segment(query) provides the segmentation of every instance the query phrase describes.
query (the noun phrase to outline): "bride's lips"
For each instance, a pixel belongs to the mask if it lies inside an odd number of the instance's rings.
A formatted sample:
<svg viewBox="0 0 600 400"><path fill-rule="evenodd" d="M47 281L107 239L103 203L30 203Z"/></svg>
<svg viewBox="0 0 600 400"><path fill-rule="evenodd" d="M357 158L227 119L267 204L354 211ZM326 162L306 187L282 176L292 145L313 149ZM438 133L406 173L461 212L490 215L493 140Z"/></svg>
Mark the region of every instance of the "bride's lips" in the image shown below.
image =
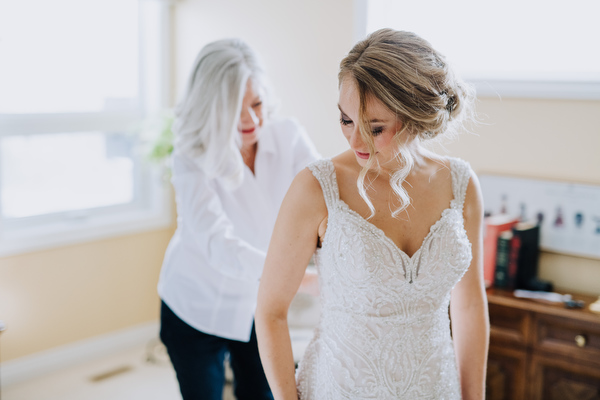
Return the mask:
<svg viewBox="0 0 600 400"><path fill-rule="evenodd" d="M356 151L355 152L355 153L359 158L364 159L368 159L370 155L369 153L364 153Z"/></svg>
<svg viewBox="0 0 600 400"><path fill-rule="evenodd" d="M243 129L239 131L243 134L250 134L255 132L256 128L252 128L250 129L246 129L245 130Z"/></svg>

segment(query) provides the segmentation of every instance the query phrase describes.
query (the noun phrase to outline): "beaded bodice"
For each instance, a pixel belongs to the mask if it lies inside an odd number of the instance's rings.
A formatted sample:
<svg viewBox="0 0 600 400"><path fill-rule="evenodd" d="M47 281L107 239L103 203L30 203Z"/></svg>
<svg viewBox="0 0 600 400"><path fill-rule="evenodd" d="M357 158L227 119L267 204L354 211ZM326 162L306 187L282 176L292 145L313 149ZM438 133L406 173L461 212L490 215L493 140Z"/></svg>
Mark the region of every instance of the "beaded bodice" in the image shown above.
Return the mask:
<svg viewBox="0 0 600 400"><path fill-rule="evenodd" d="M328 223L322 246L315 254L315 264L319 273L321 312L320 322L302 360L297 375L300 399L460 399L460 390L449 326L448 308L451 290L470 266L471 246L464 229L463 205L470 174L470 166L460 159L451 159L453 201L430 230L419 249L410 257L379 229L350 208L340 199L334 166L331 160L320 160L308 166L321 185L328 211Z"/></svg>

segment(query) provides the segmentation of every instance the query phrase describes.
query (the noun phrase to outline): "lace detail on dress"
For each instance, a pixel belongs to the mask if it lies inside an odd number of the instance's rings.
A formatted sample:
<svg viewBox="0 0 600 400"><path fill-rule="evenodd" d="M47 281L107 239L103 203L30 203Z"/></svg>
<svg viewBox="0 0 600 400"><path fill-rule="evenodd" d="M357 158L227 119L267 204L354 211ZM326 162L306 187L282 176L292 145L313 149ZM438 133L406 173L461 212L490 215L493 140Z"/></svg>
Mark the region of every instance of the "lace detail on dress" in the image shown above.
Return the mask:
<svg viewBox="0 0 600 400"><path fill-rule="evenodd" d="M466 189L470 176L470 166L462 160L451 159L451 169L454 200L432 227L417 252L411 257L398 248L382 231L352 210L340 199L333 163L329 160L321 160L308 166L321 184L328 210L328 224L322 246L314 255L320 282L321 319L297 372L299 399L460 399L460 387L449 326L448 309L451 291L469 267L471 259L471 246L466 235L462 212Z"/></svg>
<svg viewBox="0 0 600 400"><path fill-rule="evenodd" d="M339 199L339 192L334 167L330 159L321 159L309 164L308 167L319 182L322 188L327 208L330 210Z"/></svg>
<svg viewBox="0 0 600 400"><path fill-rule="evenodd" d="M470 174L471 169L470 165L466 161L456 158L451 159L451 171L453 183L453 194L458 206L462 210L464 204L466 193L467 187L470 179L471 173Z"/></svg>

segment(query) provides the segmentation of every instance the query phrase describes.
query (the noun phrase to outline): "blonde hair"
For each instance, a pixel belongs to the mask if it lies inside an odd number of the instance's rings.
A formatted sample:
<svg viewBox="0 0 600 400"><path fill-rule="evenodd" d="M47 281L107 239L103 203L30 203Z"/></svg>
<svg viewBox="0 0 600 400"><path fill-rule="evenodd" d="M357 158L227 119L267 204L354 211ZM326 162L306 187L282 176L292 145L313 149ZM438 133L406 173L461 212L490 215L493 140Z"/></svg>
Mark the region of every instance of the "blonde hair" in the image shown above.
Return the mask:
<svg viewBox="0 0 600 400"><path fill-rule="evenodd" d="M363 141L368 145L370 154L375 154L375 148L367 113L367 103L369 98L374 98L380 101L390 110L397 115L398 120L402 122L402 129L394 137L398 147L397 157L402 167L391 175L390 182L401 203L399 208L391 213L395 217L410 205L410 198L402 184L414 166L414 158L410 149L403 144L407 138L404 133L417 140L429 140L443 134L455 133L465 121L472 118L474 91L472 87L464 83L454 74L442 54L438 53L428 42L414 33L389 29L382 29L372 33L365 39L357 43L341 62L338 76L340 85L345 78L352 78L356 85L360 99L358 127ZM371 156L362 170L357 181L359 193L371 210L371 218L375 212L374 208L366 193L365 178L368 171L376 166L376 159Z"/></svg>
<svg viewBox="0 0 600 400"><path fill-rule="evenodd" d="M243 178L243 160L240 153L241 139L237 127L246 86L248 79L264 94L263 104L267 117L271 109L268 99L269 86L261 63L256 53L240 39L224 39L210 43L202 48L196 59L182 100L175 109L175 121L173 127L175 138L175 150L189 157L211 178L220 178L227 188L233 189L239 185Z"/></svg>

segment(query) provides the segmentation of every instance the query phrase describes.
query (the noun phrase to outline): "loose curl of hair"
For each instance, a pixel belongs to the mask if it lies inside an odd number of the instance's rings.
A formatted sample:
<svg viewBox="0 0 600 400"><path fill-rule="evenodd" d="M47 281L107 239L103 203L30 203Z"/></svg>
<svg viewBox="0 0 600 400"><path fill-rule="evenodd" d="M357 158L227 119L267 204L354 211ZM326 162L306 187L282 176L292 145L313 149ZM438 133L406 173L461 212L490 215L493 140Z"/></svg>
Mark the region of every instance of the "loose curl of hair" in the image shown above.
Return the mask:
<svg viewBox="0 0 600 400"><path fill-rule="evenodd" d="M206 174L210 178L220 178L226 187L232 189L240 185L243 178L243 160L240 153L241 139L237 127L248 78L264 96L263 102L266 118L273 111L272 103L268 103L270 88L263 67L256 53L240 39L223 39L208 44L202 48L195 61L186 89L185 95L175 109L175 119L173 127L175 138L175 150L191 158Z"/></svg>
<svg viewBox="0 0 600 400"><path fill-rule="evenodd" d="M397 116L403 127L394 137L398 148L396 157L402 167L391 174L390 183L400 202L400 207L392 212L392 216L396 216L410 205L410 198L402 184L414 166L414 157L408 147L404 145L406 138L403 133L421 141L433 139L442 134L447 135L457 132L465 122L473 118L474 89L459 79L448 65L444 56L435 50L428 42L412 32L398 31L390 29L380 29L356 44L341 62L338 77L340 86L344 79L352 78L356 84L360 101L358 126L362 139L368 146L370 154L375 154L375 148L367 113L367 103L369 98L374 98L380 101ZM371 156L360 173L357 182L359 193L371 211L371 217L375 214L375 210L366 192L365 178L368 171L377 166L375 157Z"/></svg>

